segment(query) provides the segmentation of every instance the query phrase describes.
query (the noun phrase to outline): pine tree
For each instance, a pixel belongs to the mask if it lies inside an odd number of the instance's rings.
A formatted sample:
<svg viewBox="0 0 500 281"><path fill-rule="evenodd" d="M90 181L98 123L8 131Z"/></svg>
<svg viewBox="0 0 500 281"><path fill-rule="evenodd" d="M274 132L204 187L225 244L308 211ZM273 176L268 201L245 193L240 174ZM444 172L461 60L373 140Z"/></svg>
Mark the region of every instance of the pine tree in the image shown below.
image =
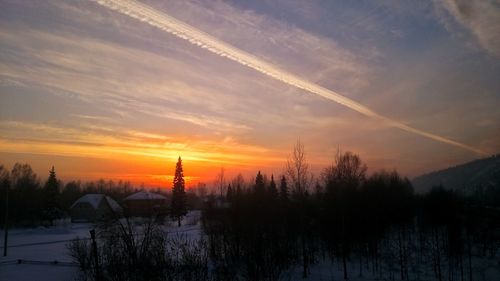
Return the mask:
<svg viewBox="0 0 500 281"><path fill-rule="evenodd" d="M237 199L242 198L240 197L244 194L243 193L240 183L238 183L236 187L235 196Z"/></svg>
<svg viewBox="0 0 500 281"><path fill-rule="evenodd" d="M271 179L271 181L269 186L269 190L270 196L273 200L277 198L278 194L278 192L275 181L274 182L274 177L272 174Z"/></svg>
<svg viewBox="0 0 500 281"><path fill-rule="evenodd" d="M264 193L265 189L265 185L264 178L260 171L259 170L255 180L255 192L260 195L261 195Z"/></svg>
<svg viewBox="0 0 500 281"><path fill-rule="evenodd" d="M185 186L181 157L179 157L176 166L175 176L174 176L172 192L171 211L171 218L178 221L178 226L181 226L181 220L187 213Z"/></svg>
<svg viewBox="0 0 500 281"><path fill-rule="evenodd" d="M45 216L52 224L53 220L60 217L59 204L59 187L60 183L57 178L54 166L52 168L49 172L49 176L44 186L44 192L45 198L44 202Z"/></svg>
<svg viewBox="0 0 500 281"><path fill-rule="evenodd" d="M280 199L284 201L288 200L288 189L287 184L286 177L283 175L281 179L280 186Z"/></svg>

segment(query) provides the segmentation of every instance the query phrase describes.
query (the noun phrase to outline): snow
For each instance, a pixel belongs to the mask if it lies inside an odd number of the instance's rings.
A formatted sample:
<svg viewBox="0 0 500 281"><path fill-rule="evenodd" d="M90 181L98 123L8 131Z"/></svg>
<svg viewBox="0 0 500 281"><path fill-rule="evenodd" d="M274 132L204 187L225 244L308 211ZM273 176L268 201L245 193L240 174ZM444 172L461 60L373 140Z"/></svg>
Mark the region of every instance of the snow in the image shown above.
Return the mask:
<svg viewBox="0 0 500 281"><path fill-rule="evenodd" d="M54 227L16 228L9 231L9 245L7 257L0 257L0 281L9 280L21 281L28 280L53 281L76 280L80 271L78 266L74 265L74 261L69 257L66 247L67 243L75 238L90 238L89 230L94 226L89 223L70 223L69 220L58 221ZM310 268L310 273L307 279L302 279L302 269L300 265L293 266L282 275L282 280L343 280L343 273L341 263L338 259L333 263L328 259L323 260L319 258ZM162 228L167 236L174 238L179 235L194 241L204 236L200 221L201 211L191 211L183 218L181 227L177 227L177 222L168 220ZM475 280L500 280L500 265L497 259L474 258L473 263ZM362 276L359 272L359 263L355 255L350 260L348 264L349 280L356 281L390 279L388 275L381 276L373 273L364 264ZM431 272L422 272L420 280L435 280ZM42 264L16 263L18 259L46 262ZM3 253L3 236L2 234L0 249L0 253ZM410 272L410 280L417 280L416 276ZM56 259L60 264L49 264ZM396 272L394 276L395 281L399 279Z"/></svg>
<svg viewBox="0 0 500 281"><path fill-rule="evenodd" d="M0 280L31 281L31 280L48 281L60 281L73 280L77 279L80 270L70 256L66 246L70 241L76 238L90 238L89 230L93 228L93 224L89 223L71 223L69 220L57 221L55 226L51 227L21 228L9 229L8 246L8 255L3 258L3 229L1 230L0 263ZM200 239L202 232L200 221L201 211L191 211L184 217L181 227L177 227L177 222L173 222L167 221L167 225L163 226L164 232L168 235L181 235L189 239ZM18 264L17 260L41 262L43 264L24 263ZM52 264L56 259L59 264Z"/></svg>
<svg viewBox="0 0 500 281"><path fill-rule="evenodd" d="M123 212L123 208L114 200L108 196L105 196L105 198L112 210L119 213Z"/></svg>
<svg viewBox="0 0 500 281"><path fill-rule="evenodd" d="M166 200L167 198L165 196L147 191L141 191L127 197L125 200Z"/></svg>
<svg viewBox="0 0 500 281"><path fill-rule="evenodd" d="M63 266L59 266L22 264L16 264L12 265L0 265L0 280L13 280L20 281L37 280L44 281L55 280L53 281L62 280L74 280L76 277L79 271L78 267Z"/></svg>
<svg viewBox="0 0 500 281"><path fill-rule="evenodd" d="M67 263L74 263L67 254L66 245L69 241L77 237L85 238L90 236L88 231L91 227L91 224L74 224L64 221L53 227L48 228L42 227L29 229L23 228L9 230L8 245L8 255L3 258L3 234L2 237L2 247L0 247L2 254L0 261L0 280L14 280L18 281L31 280L38 280L42 281L49 280L71 280L75 278L79 271L79 266L57 265L51 265L47 263L56 261ZM25 260L47 262L43 264L17 264L16 261L20 259Z"/></svg>

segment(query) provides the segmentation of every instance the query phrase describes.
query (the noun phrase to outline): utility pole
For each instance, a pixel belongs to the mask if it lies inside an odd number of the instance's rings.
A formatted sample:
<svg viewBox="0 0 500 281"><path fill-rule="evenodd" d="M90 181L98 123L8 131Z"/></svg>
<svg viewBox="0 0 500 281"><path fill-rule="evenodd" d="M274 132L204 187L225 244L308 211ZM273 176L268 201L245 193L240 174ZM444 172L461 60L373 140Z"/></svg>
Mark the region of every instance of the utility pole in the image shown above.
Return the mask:
<svg viewBox="0 0 500 281"><path fill-rule="evenodd" d="M93 229L89 231L91 235L93 252L94 252L95 271L95 279L96 281L100 281L100 274L98 257L97 246L96 242L95 229Z"/></svg>
<svg viewBox="0 0 500 281"><path fill-rule="evenodd" d="M8 221L9 201L9 183L4 181L6 190L5 203L5 219L4 224L5 222L4 235L4 250L3 255L4 257L7 256L8 235L8 231L9 225Z"/></svg>

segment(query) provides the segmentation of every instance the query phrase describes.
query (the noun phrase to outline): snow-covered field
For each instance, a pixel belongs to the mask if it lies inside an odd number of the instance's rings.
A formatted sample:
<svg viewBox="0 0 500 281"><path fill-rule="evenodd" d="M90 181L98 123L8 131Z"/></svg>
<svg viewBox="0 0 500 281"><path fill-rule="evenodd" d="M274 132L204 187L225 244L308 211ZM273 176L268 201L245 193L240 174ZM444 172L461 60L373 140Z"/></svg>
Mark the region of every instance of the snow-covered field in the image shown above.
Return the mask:
<svg viewBox="0 0 500 281"><path fill-rule="evenodd" d="M0 280L14 280L18 281L25 280L72 280L77 274L79 270L79 266L61 265L52 265L47 263L37 264L17 263L18 259L39 262L52 262L56 260L60 262L74 263L67 254L66 245L69 241L77 237L90 237L89 230L93 226L89 224L73 224L65 222L49 228L41 227L30 229L13 229L9 231L8 244L8 255L0 257ZM2 240L2 254L3 252L3 238Z"/></svg>
<svg viewBox="0 0 500 281"><path fill-rule="evenodd" d="M47 228L46 227L28 228L17 228L9 230L8 243L8 254L5 258L3 255L3 230L1 231L0 262L0 281L29 281L34 280L45 281L58 281L75 280L79 272L79 267L68 254L66 247L67 243L73 239L78 238L90 238L89 230L93 228L93 225L88 223L71 223L67 220L58 222L55 226ZM201 227L199 221L200 211L192 211L184 218L182 227L177 227L176 223L167 223L164 227L164 231L169 234L182 234L194 239L200 237L201 231ZM19 265L18 260L24 261ZM57 260L57 264L53 263Z"/></svg>
<svg viewBox="0 0 500 281"><path fill-rule="evenodd" d="M71 223L67 221L63 221L50 228L42 227L27 229L10 229L9 234L9 244L7 257L0 257L0 281L19 281L30 280L50 281L77 280L79 273L79 267L70 257L66 248L68 242L76 238L90 238L89 230L93 228L93 224L85 223ZM177 223L168 221L162 228L167 235L182 235L192 240L202 238L202 232L199 211L192 211L183 220L182 227L177 227ZM306 280L342 280L343 272L339 260L333 264L328 260L319 260L310 269L310 274ZM474 272L474 280L500 280L500 262L496 259L481 259L475 258L473 262ZM349 273L349 280L378 280L387 279L388 276L373 275L369 268L363 268L363 273L360 275L358 262L353 258L349 263L348 269ZM298 264L282 274L282 280L302 280L302 269ZM414 273L410 273L410 280L435 280L432 273L421 269L421 274L418 278ZM3 255L3 230L2 232L0 252ZM397 271L393 278L398 281ZM24 260L19 264L17 260ZM57 259L58 263L54 264Z"/></svg>

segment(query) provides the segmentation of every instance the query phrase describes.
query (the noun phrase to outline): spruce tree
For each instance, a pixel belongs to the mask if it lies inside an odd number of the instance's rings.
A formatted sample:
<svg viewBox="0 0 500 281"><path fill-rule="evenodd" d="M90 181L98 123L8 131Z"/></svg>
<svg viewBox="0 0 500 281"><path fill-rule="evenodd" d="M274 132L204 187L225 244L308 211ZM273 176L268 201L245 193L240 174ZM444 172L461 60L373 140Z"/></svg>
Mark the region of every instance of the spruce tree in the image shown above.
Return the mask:
<svg viewBox="0 0 500 281"><path fill-rule="evenodd" d="M275 181L274 182L274 177L272 174L271 179L271 181L269 186L269 190L270 196L273 200L277 198L278 194L278 192Z"/></svg>
<svg viewBox="0 0 500 281"><path fill-rule="evenodd" d="M235 198L240 199L243 194L243 193L240 183L238 183L236 187L235 196Z"/></svg>
<svg viewBox="0 0 500 281"><path fill-rule="evenodd" d="M288 200L288 189L287 184L286 177L283 175L281 179L280 186L280 199L284 201Z"/></svg>
<svg viewBox="0 0 500 281"><path fill-rule="evenodd" d="M259 170L255 180L255 193L259 195L261 195L264 193L265 189L265 185L264 178L260 171Z"/></svg>
<svg viewBox="0 0 500 281"><path fill-rule="evenodd" d="M45 199L44 206L44 215L46 219L50 220L52 225L53 220L60 217L59 204L59 187L60 183L57 178L54 166L53 165L49 172L49 176L44 186L44 195Z"/></svg>
<svg viewBox="0 0 500 281"><path fill-rule="evenodd" d="M181 220L187 213L185 186L181 157L179 157L176 166L175 174L173 182L172 194L171 209L171 218L178 221L178 226L181 226Z"/></svg>

